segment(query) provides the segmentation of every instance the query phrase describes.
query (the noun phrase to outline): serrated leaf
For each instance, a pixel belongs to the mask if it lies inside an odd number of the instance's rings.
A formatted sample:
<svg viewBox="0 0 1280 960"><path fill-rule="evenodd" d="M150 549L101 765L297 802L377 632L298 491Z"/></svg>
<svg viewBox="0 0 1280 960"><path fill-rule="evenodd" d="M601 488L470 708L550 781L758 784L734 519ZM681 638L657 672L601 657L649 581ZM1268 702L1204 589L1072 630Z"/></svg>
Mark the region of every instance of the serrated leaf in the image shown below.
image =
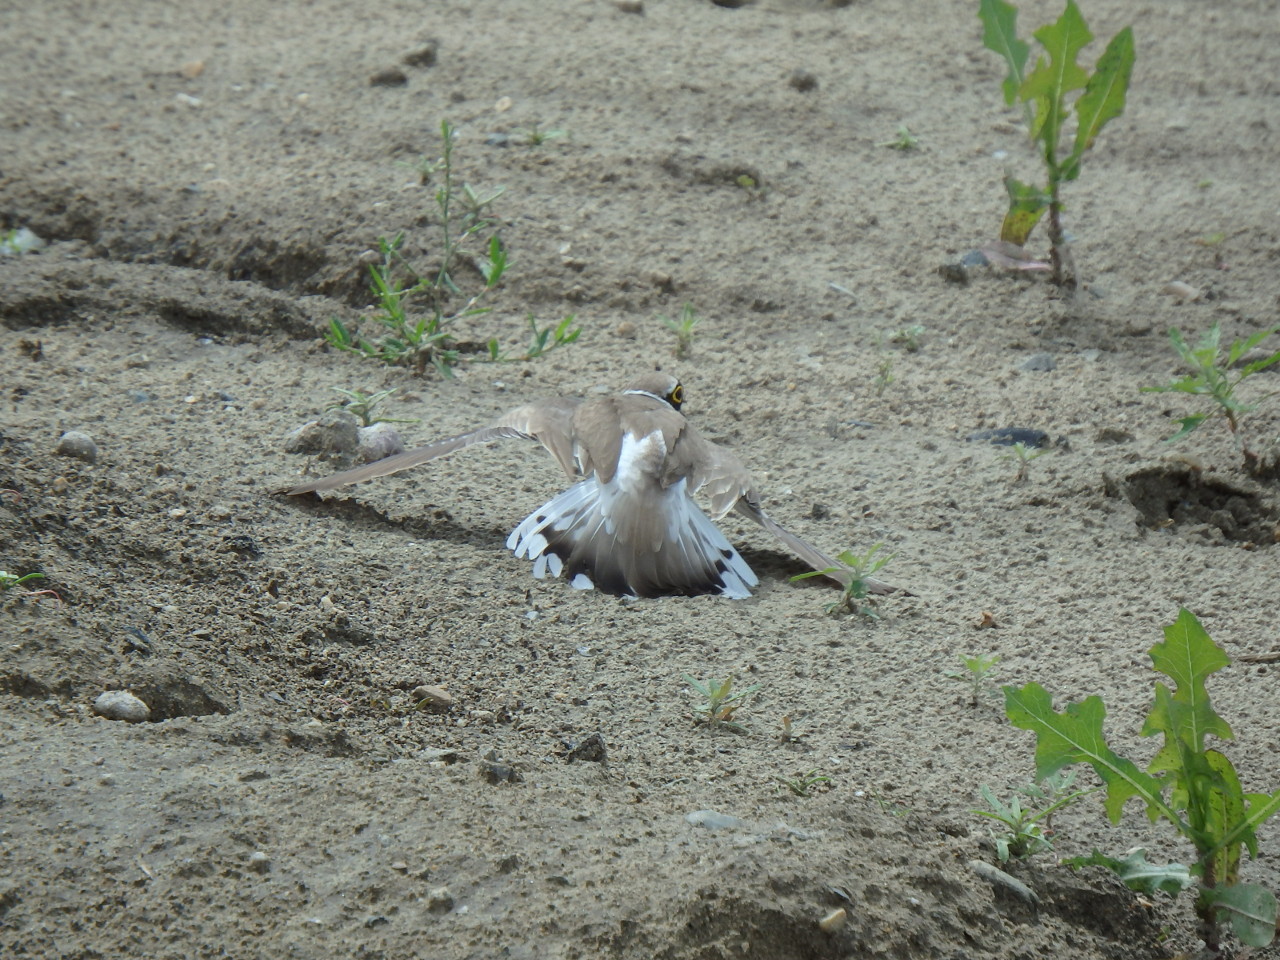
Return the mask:
<svg viewBox="0 0 1280 960"><path fill-rule="evenodd" d="M1013 5L1002 0L980 0L978 15L984 25L983 42L986 47L1004 58L1009 67L1009 72L1002 85L1006 104L1012 104L1023 82L1025 66L1030 50L1029 44L1019 39L1016 33L1017 10Z"/></svg>
<svg viewBox="0 0 1280 960"><path fill-rule="evenodd" d="M1271 943L1276 933L1277 903L1274 895L1266 888L1253 884L1240 884L1210 889L1202 889L1201 898L1214 906L1219 914L1226 913L1233 931L1243 944L1253 947L1265 947Z"/></svg>
<svg viewBox="0 0 1280 960"><path fill-rule="evenodd" d="M1100 697L1092 696L1076 704L1069 704L1063 713L1054 712L1049 694L1040 685L1033 682L1020 689L1010 686L1004 687L1007 717L1015 726L1036 733L1036 779L1042 779L1073 763L1088 762L1106 784L1107 796L1104 806L1112 823L1119 822L1125 802L1131 797L1138 797L1146 803L1148 815L1153 818L1167 809L1162 796L1163 784L1160 779L1142 771L1132 762L1115 754L1107 745L1102 730L1102 723L1107 712Z"/></svg>
<svg viewBox="0 0 1280 960"><path fill-rule="evenodd" d="M1088 866L1102 866L1114 872L1120 880L1133 890L1148 894L1163 892L1174 896L1195 884L1186 865L1178 864L1151 864L1146 859L1145 848L1135 848L1129 851L1122 860L1105 855L1095 848L1089 857L1078 857L1066 859L1064 863L1073 868Z"/></svg>
<svg viewBox="0 0 1280 960"><path fill-rule="evenodd" d="M1005 185L1009 198L1009 207L1002 225L1000 240L1020 246L1025 245L1027 239L1048 208L1048 197L1041 188L1022 182L1010 176L1005 178Z"/></svg>
<svg viewBox="0 0 1280 960"><path fill-rule="evenodd" d="M1088 79L1085 92L1077 101L1075 107L1078 124L1073 150L1063 166L1063 179L1074 180L1079 176L1080 162L1085 151L1091 147L1103 126L1122 113L1135 58L1132 28L1126 27L1114 36L1096 65L1093 75Z"/></svg>
<svg viewBox="0 0 1280 960"><path fill-rule="evenodd" d="M1149 652L1154 668L1174 681L1176 689L1171 698L1162 698L1161 691L1167 691L1163 684L1156 684L1157 701L1142 728L1142 736L1164 734L1167 739L1179 739L1196 752L1203 753L1205 736L1212 735L1224 740L1234 737L1229 724L1212 709L1205 682L1211 674L1229 665L1230 661L1223 650L1215 644L1193 613L1183 607L1175 623L1164 628L1165 640L1153 646ZM1169 745L1166 741L1166 746L1153 761L1149 769L1156 772L1175 768L1166 764Z"/></svg>
<svg viewBox="0 0 1280 960"><path fill-rule="evenodd" d="M1037 104L1030 136L1043 142L1046 161L1053 168L1059 133L1063 121L1064 99L1067 93L1086 87L1089 75L1076 61L1079 51L1093 39L1074 0L1068 0L1066 8L1057 22L1042 27L1033 34L1045 50L1046 56L1038 58L1035 69L1027 75L1018 93L1019 98Z"/></svg>

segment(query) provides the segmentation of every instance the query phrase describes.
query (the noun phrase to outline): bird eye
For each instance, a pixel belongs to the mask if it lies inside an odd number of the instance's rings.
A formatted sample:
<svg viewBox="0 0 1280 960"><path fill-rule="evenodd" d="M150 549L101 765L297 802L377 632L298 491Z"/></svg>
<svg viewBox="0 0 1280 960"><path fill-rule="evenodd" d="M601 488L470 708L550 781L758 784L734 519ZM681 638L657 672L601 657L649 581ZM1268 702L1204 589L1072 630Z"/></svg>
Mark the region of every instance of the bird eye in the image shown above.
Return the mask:
<svg viewBox="0 0 1280 960"><path fill-rule="evenodd" d="M684 397L682 385L677 384L668 395L668 400L677 410L683 402Z"/></svg>

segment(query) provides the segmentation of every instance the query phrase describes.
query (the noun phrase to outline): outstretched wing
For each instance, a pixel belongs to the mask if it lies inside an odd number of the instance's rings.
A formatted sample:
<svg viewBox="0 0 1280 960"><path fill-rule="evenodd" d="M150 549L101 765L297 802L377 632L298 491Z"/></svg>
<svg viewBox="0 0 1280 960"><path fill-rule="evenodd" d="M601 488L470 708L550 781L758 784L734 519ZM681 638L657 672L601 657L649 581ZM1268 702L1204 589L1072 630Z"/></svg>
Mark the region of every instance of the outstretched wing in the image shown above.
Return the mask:
<svg viewBox="0 0 1280 960"><path fill-rule="evenodd" d="M674 468L688 470L691 490L699 490L710 499L712 517L719 520L732 509L758 524L782 543L786 548L816 571L843 585L849 584L851 573L846 566L780 525L764 512L749 473L744 464L731 452L707 440L690 427L682 434L673 453ZM884 594L898 592L896 588L872 578L865 579L871 593Z"/></svg>
<svg viewBox="0 0 1280 960"><path fill-rule="evenodd" d="M507 438L532 439L540 442L549 450L571 479L577 476L572 447L572 413L580 401L576 398L557 398L526 404L507 413L491 426L445 439L362 466L323 478L298 485L286 491L290 495L328 490L347 485L390 475L450 454L465 447Z"/></svg>

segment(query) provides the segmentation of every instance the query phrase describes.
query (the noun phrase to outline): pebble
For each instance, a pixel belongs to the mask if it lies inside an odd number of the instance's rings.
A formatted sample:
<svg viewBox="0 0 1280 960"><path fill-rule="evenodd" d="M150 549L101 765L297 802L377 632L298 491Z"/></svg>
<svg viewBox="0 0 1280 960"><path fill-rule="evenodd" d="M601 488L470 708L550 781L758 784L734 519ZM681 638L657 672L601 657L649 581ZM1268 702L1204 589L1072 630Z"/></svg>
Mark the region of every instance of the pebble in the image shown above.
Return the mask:
<svg viewBox="0 0 1280 960"><path fill-rule="evenodd" d="M434 66L437 62L439 45L436 39L427 39L419 45L408 51L402 56L401 61L404 65L412 67L423 68Z"/></svg>
<svg viewBox="0 0 1280 960"><path fill-rule="evenodd" d="M1020 365L1020 370L1031 372L1048 372L1056 369L1056 362L1051 354L1047 353L1038 353L1032 355Z"/></svg>
<svg viewBox="0 0 1280 960"><path fill-rule="evenodd" d="M448 887L443 886L432 889L428 894L426 904L429 912L435 914L444 914L453 910L455 902Z"/></svg>
<svg viewBox="0 0 1280 960"><path fill-rule="evenodd" d="M256 851L248 857L248 868L255 873L264 874L270 871L271 861L269 855L262 851Z"/></svg>
<svg viewBox="0 0 1280 960"><path fill-rule="evenodd" d="M604 763L607 759L607 749L603 737L598 733L593 733L584 739L568 752L566 762L583 761Z"/></svg>
<svg viewBox="0 0 1280 960"><path fill-rule="evenodd" d="M701 826L711 830L730 828L739 828L748 826L747 821L730 815L723 814L710 810L700 810L689 813L685 817L686 821L695 826Z"/></svg>
<svg viewBox="0 0 1280 960"><path fill-rule="evenodd" d="M359 447L359 432L357 420L349 414L339 411L333 411L292 431L285 439L284 450L289 453L317 454L351 456Z"/></svg>
<svg viewBox="0 0 1280 960"><path fill-rule="evenodd" d="M408 77L399 67L387 67L372 74L369 80L370 86L393 87L401 87L407 85Z"/></svg>
<svg viewBox="0 0 1280 960"><path fill-rule="evenodd" d="M92 463L96 461L98 454L98 449L92 437L81 431L72 430L65 432L60 438L55 452L59 455L81 460L88 463Z"/></svg>
<svg viewBox="0 0 1280 960"><path fill-rule="evenodd" d="M135 723L149 720L151 712L147 704L130 692L122 690L111 690L100 694L93 703L94 712L108 719Z"/></svg>
<svg viewBox="0 0 1280 960"><path fill-rule="evenodd" d="M843 908L837 908L826 915L823 919L819 921L819 926L822 931L829 934L834 933L843 927L847 921L848 916L847 911Z"/></svg>
<svg viewBox="0 0 1280 960"><path fill-rule="evenodd" d="M1201 291L1195 287L1182 281L1174 281L1165 285L1161 292L1173 296L1179 300L1185 302L1199 300L1201 296Z"/></svg>
<svg viewBox="0 0 1280 960"><path fill-rule="evenodd" d="M358 438L357 460L371 462L404 452L405 446L399 433L391 423L380 422L364 427L360 427L357 432Z"/></svg>
<svg viewBox="0 0 1280 960"><path fill-rule="evenodd" d="M446 713L455 705L456 701L454 697L441 687L432 685L422 685L415 688L411 693L411 697L417 708L426 712L439 713Z"/></svg>
<svg viewBox="0 0 1280 960"><path fill-rule="evenodd" d="M630 321L622 321L615 329L615 335L623 339L629 339L634 340L637 335L637 328L635 324Z"/></svg>
<svg viewBox="0 0 1280 960"><path fill-rule="evenodd" d="M792 71L789 75L788 80L788 84L794 89L801 92L808 92L818 88L818 78L811 72L803 68L799 68Z"/></svg>

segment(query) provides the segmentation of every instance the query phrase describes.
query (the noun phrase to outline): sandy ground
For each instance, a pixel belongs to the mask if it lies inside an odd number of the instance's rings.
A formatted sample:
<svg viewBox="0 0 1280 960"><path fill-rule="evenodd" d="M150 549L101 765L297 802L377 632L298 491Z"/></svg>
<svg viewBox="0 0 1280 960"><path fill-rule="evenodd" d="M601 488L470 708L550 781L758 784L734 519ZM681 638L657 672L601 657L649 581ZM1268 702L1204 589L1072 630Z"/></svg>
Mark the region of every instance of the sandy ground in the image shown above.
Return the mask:
<svg viewBox="0 0 1280 960"><path fill-rule="evenodd" d="M49 246L0 261L0 568L43 572L57 599L7 595L0 607L0 953L7 957L470 958L1166 957L1197 950L1189 897L1142 899L1099 872L1072 873L1058 858L1145 845L1153 857L1186 858L1175 837L1136 810L1114 829L1092 798L1054 820L1056 851L1007 867L1039 895L1034 908L969 865L996 859L976 808L983 783L1005 796L1032 779L1033 738L1007 724L996 689L977 697L950 676L962 655L998 655L992 684L1039 681L1065 701L1101 693L1117 747L1141 759L1155 748L1138 734L1154 681L1146 652L1186 605L1236 661L1210 687L1238 738L1229 750L1251 791L1280 784L1280 708L1276 682L1277 486L1244 474L1230 437L1215 423L1174 448L1165 443L1184 400L1140 391L1178 373L1165 329L1243 336L1280 322L1280 70L1277 4L1089 0L1084 12L1100 38L1132 22L1139 50L1127 112L1106 130L1067 197L1082 290L1069 300L1039 278L976 270L964 286L936 272L999 231L1006 163L1030 177L1034 159L970 3L718 6L695 0L500 2L48 3L0 10L0 228L29 227ZM613 389L657 363L684 379L691 421L746 460L773 516L825 549L892 552L884 577L912 591L879 602L880 620L827 616L834 594L760 531L733 519L722 525L762 579L753 599L623 600L540 580L502 547L510 528L564 484L552 460L531 444L479 449L321 500L277 491L342 463L285 451L285 437L347 390L397 389L387 409L410 444L467 430L532 397ZM526 365L461 364L454 380L393 368L325 347L324 325L367 315L369 250L403 230L407 255L429 265L440 243L433 202L411 165L438 156L441 119L457 125L457 173L479 189L506 188L492 208L513 264L485 314L458 325L458 340L521 346L528 321L578 317L580 341ZM698 727L685 674L761 685L739 712L745 736ZM1018 483L1008 449L964 438L1003 426L1045 430L1054 443ZM103 690L132 691L152 722L109 721L92 709ZM661 322L688 302L703 319L686 358ZM1280 888L1272 825L1245 879ZM1274 400L1246 422L1260 450L1280 434ZM93 462L55 452L66 430L93 438ZM1024 3L1024 32L1058 14L1057 3ZM920 139L912 152L881 146L904 124ZM423 684L448 691L436 711L415 709ZM573 759L592 734L603 738L604 757ZM806 797L779 781L823 775ZM1192 301L1163 292L1176 279L1200 292ZM818 922L840 907L848 921L828 932Z"/></svg>

